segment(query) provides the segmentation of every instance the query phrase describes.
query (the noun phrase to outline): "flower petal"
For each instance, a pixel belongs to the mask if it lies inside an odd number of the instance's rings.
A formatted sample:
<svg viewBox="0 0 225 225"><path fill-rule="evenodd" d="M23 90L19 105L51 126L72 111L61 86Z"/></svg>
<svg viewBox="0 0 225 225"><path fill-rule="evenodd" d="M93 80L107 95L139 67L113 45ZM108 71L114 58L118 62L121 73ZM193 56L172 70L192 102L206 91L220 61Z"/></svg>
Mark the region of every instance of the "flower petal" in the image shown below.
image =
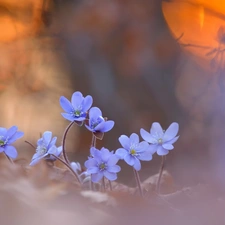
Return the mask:
<svg viewBox="0 0 225 225"><path fill-rule="evenodd" d="M107 170L103 172L103 174L108 180L113 181L117 179L117 174L115 173L108 172Z"/></svg>
<svg viewBox="0 0 225 225"><path fill-rule="evenodd" d="M124 158L128 153L128 151L122 148L120 148L116 150L115 155L120 159L124 159Z"/></svg>
<svg viewBox="0 0 225 225"><path fill-rule="evenodd" d="M92 174L91 177L92 182L96 183L102 179L103 177L103 173L102 172L98 172L100 173Z"/></svg>
<svg viewBox="0 0 225 225"><path fill-rule="evenodd" d="M49 154L51 154L56 155L57 153L57 148L54 144L53 146L49 148L48 153Z"/></svg>
<svg viewBox="0 0 225 225"><path fill-rule="evenodd" d="M117 155L113 154L114 155L111 155L107 162L108 167L109 166L113 166L119 161L119 157Z"/></svg>
<svg viewBox="0 0 225 225"><path fill-rule="evenodd" d="M0 153L4 151L4 147L0 147Z"/></svg>
<svg viewBox="0 0 225 225"><path fill-rule="evenodd" d="M150 131L151 135L161 138L159 137L162 137L164 133L162 128L160 124L158 122L154 122L152 125L152 126Z"/></svg>
<svg viewBox="0 0 225 225"><path fill-rule="evenodd" d="M24 132L19 131L17 132L9 139L7 143L10 144L17 140L18 139L24 136Z"/></svg>
<svg viewBox="0 0 225 225"><path fill-rule="evenodd" d="M94 119L92 120L97 120L99 116L102 116L102 114L101 110L97 107L92 107L89 112L89 118Z"/></svg>
<svg viewBox="0 0 225 225"><path fill-rule="evenodd" d="M45 131L43 134L43 141L45 145L45 146L49 146L49 145L51 141L52 136L52 132L48 131Z"/></svg>
<svg viewBox="0 0 225 225"><path fill-rule="evenodd" d="M139 137L136 133L132 133L130 136L130 143L133 144L138 144L139 142Z"/></svg>
<svg viewBox="0 0 225 225"><path fill-rule="evenodd" d="M122 135L119 137L119 141L123 148L127 149L128 150L129 150L131 143L130 145L130 141L129 137L126 136L126 135Z"/></svg>
<svg viewBox="0 0 225 225"><path fill-rule="evenodd" d="M165 142L170 140L174 138L177 134L179 130L179 124L175 122L171 124L165 132L163 137L163 141Z"/></svg>
<svg viewBox="0 0 225 225"><path fill-rule="evenodd" d="M140 160L135 157L134 160L133 168L137 171L139 171L141 169L141 165Z"/></svg>
<svg viewBox="0 0 225 225"><path fill-rule="evenodd" d="M157 150L157 154L161 156L166 155L170 152L166 149L165 149L160 145L158 145Z"/></svg>
<svg viewBox="0 0 225 225"><path fill-rule="evenodd" d="M105 120L104 125L101 129L98 130L102 132L107 132L111 130L114 126L115 122L111 120L107 121L106 122Z"/></svg>
<svg viewBox="0 0 225 225"><path fill-rule="evenodd" d="M89 110L93 103L93 98L89 95L85 97L83 101L83 109L82 107L83 112L87 112Z"/></svg>
<svg viewBox="0 0 225 225"><path fill-rule="evenodd" d="M150 133L145 130L141 128L140 133L142 138L146 141L152 144L156 143L157 141Z"/></svg>
<svg viewBox="0 0 225 225"><path fill-rule="evenodd" d="M100 150L101 154L101 159L105 162L107 162L109 158L111 155L111 154L108 149L104 148L103 148Z"/></svg>
<svg viewBox="0 0 225 225"><path fill-rule="evenodd" d="M6 136L7 130L6 128L0 127L0 136Z"/></svg>
<svg viewBox="0 0 225 225"><path fill-rule="evenodd" d="M77 91L78 92L74 92L72 95L71 101L72 105L76 111L77 110L82 109L81 106L84 99L84 98L81 92Z"/></svg>
<svg viewBox="0 0 225 225"><path fill-rule="evenodd" d="M125 155L124 159L127 164L133 166L135 162L135 157L134 157L129 154L128 154L126 155Z"/></svg>
<svg viewBox="0 0 225 225"><path fill-rule="evenodd" d="M9 146L7 145L4 150L5 154L11 158L13 159L17 158L18 154L16 148L13 146Z"/></svg>
<svg viewBox="0 0 225 225"><path fill-rule="evenodd" d="M152 160L152 155L151 151L147 150L149 151L146 151L140 154L138 158L140 160L144 161L148 161Z"/></svg>
<svg viewBox="0 0 225 225"><path fill-rule="evenodd" d="M174 138L169 141L166 141L165 144L173 144L178 140L179 136L178 136Z"/></svg>
<svg viewBox="0 0 225 225"><path fill-rule="evenodd" d="M120 171L121 169L121 167L117 165L113 165L115 166L109 166L107 167L107 171L110 172L116 173Z"/></svg>
<svg viewBox="0 0 225 225"><path fill-rule="evenodd" d="M6 136L9 138L15 134L18 129L18 127L17 126L13 126L7 130Z"/></svg>
<svg viewBox="0 0 225 225"><path fill-rule="evenodd" d="M149 146L149 144L145 141L141 141L143 142L140 142L136 148L136 151L139 152L143 152L147 150Z"/></svg>
<svg viewBox="0 0 225 225"><path fill-rule="evenodd" d="M173 148L175 147L171 144L166 143L162 145L163 148L169 150L175 149Z"/></svg>
<svg viewBox="0 0 225 225"><path fill-rule="evenodd" d="M49 144L48 148L50 148L54 145L56 144L57 138L58 137L53 137L50 143Z"/></svg>
<svg viewBox="0 0 225 225"><path fill-rule="evenodd" d="M96 159L92 158L88 159L86 162L85 160L85 164L84 164L87 169L91 168L92 167L96 167L97 166L97 162Z"/></svg>
<svg viewBox="0 0 225 225"><path fill-rule="evenodd" d="M70 113L74 111L74 109L71 103L68 99L63 96L61 96L60 99L60 104L64 111L68 113Z"/></svg>
<svg viewBox="0 0 225 225"><path fill-rule="evenodd" d="M92 167L87 169L88 174L94 174L99 172L99 168L97 167Z"/></svg>

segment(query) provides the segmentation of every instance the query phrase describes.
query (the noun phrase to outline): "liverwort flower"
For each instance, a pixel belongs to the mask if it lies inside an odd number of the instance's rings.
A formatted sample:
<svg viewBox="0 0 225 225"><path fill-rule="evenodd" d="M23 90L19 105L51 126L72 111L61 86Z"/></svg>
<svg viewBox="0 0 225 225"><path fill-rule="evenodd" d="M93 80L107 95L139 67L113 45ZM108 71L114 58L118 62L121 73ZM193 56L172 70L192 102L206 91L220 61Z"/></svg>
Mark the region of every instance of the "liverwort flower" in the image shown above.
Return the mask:
<svg viewBox="0 0 225 225"><path fill-rule="evenodd" d="M19 129L15 126L13 126L7 130L6 128L0 127L0 153L3 152L9 157L13 159L15 159L16 158L18 154L16 148L14 146L10 145L25 134L24 133L20 131L16 131Z"/></svg>
<svg viewBox="0 0 225 225"><path fill-rule="evenodd" d="M100 133L100 134L104 134L106 132L110 131L113 127L115 123L111 120L107 121L103 118L101 110L97 107L92 107L89 112L89 121L87 126L85 123L86 128L95 134L99 137L97 134ZM102 138L101 136L100 140Z"/></svg>
<svg viewBox="0 0 225 225"><path fill-rule="evenodd" d="M139 142L139 137L137 134L133 133L129 137L125 135L121 135L119 138L119 141L123 148L121 148L117 149L115 153L119 158L124 160L125 162L131 166L137 171L138 171L141 169L141 165L140 160L147 161L153 160L152 159L152 150L148 143L145 141Z"/></svg>
<svg viewBox="0 0 225 225"><path fill-rule="evenodd" d="M92 182L96 183L102 179L104 177L106 177L109 181L113 181L117 179L117 173L121 170L120 166L116 165L119 159L118 157L107 149L103 147L101 150L96 149L95 151L92 151L92 157L89 157L87 161L85 162L85 166L87 169L87 173L91 175L91 178Z"/></svg>
<svg viewBox="0 0 225 225"><path fill-rule="evenodd" d="M163 130L161 126L158 122L154 122L150 130L150 133L143 129L140 130L140 133L143 139L151 144L154 149L154 152L157 152L157 154L163 156L163 155L167 155L171 149L172 150L174 148L173 144L178 140L179 136L176 136L178 132L179 128L179 124L175 122L170 125L166 131Z"/></svg>
<svg viewBox="0 0 225 225"><path fill-rule="evenodd" d="M41 138L37 141L37 145L36 152L33 156L31 161L30 166L32 166L36 164L42 159L55 160L54 156L51 155L54 155L58 157L59 157L62 151L62 147L61 146L57 148L55 145L57 138L58 137L53 137L52 139L52 132L48 131L47 131L43 133L42 138Z"/></svg>
<svg viewBox="0 0 225 225"><path fill-rule="evenodd" d="M88 95L85 97L83 97L82 93L78 91L76 92L74 92L71 99L71 102L66 98L63 96L60 97L60 104L63 109L65 112L66 113L61 113L64 118L72 122L74 121L81 122L85 120L87 116L87 112L90 108L92 106L93 100L91 96L89 95Z"/></svg>

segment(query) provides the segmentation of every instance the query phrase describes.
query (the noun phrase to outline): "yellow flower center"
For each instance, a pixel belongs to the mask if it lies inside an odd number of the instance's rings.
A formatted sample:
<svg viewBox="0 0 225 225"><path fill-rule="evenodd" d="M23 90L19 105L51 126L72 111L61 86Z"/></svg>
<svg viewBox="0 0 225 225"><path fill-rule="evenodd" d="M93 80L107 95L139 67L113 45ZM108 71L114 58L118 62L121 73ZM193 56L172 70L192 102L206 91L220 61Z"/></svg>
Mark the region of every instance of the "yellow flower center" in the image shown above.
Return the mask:
<svg viewBox="0 0 225 225"><path fill-rule="evenodd" d="M106 164L105 163L101 163L99 166L99 169L102 170L106 169Z"/></svg>
<svg viewBox="0 0 225 225"><path fill-rule="evenodd" d="M131 149L130 153L131 155L135 155L136 154L136 150L135 149Z"/></svg>
<svg viewBox="0 0 225 225"><path fill-rule="evenodd" d="M0 146L4 146L5 145L5 141L1 140L0 141Z"/></svg>

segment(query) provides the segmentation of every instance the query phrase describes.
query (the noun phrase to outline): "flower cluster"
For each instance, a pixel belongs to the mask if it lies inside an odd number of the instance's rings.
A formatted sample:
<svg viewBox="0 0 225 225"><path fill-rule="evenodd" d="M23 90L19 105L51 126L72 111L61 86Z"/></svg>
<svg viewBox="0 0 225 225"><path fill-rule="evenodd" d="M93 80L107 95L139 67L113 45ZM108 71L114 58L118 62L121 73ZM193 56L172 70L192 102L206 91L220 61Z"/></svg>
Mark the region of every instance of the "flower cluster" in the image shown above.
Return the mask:
<svg viewBox="0 0 225 225"><path fill-rule="evenodd" d="M112 189L111 182L117 179L117 174L122 168L117 164L119 160L123 160L129 165L133 167L135 176L138 183L140 193L143 197L143 194L140 183L140 179L137 171L141 171L141 161L151 161L154 153L156 153L160 156L165 156L174 148L173 144L178 140L179 136L177 136L179 129L178 123L172 123L167 130L163 130L161 126L158 122L154 122L151 127L149 132L141 128L140 130L140 134L144 141L140 141L138 134L132 133L129 137L125 135L121 135L118 139L122 147L118 148L115 152L103 147L100 150L95 147L96 142L96 138L101 139L103 138L104 133L110 131L114 126L114 121L104 118L101 111L98 107L92 107L93 99L89 94L85 98L82 93L78 91L72 94L71 101L64 97L65 96L60 97L60 105L65 112L61 115L66 119L72 122L70 124L66 129L63 137L62 146L56 147L57 137L52 137L52 132L46 130L37 142L37 147L35 147L31 144L36 150L36 151L31 160L30 167L36 164L42 159L55 161L57 159L65 165L77 179L77 181L81 184L91 180L93 183L97 183L103 179L103 187L104 185L104 177L108 180ZM86 170L82 172L81 165L77 162L72 162L71 164L66 155L65 148L65 143L66 135L73 123L76 123L80 126L84 124L87 129L92 132L93 136L92 142L92 146L90 150L90 155L85 163ZM4 152L7 157L14 159L17 157L17 151L11 144L24 135L16 126L13 126L8 129L0 127L0 152ZM63 155L63 158L59 156Z"/></svg>
<svg viewBox="0 0 225 225"><path fill-rule="evenodd" d="M119 160L119 158L112 152L105 148L104 147L99 150L93 147L91 149L91 157L85 162L85 166L87 169L87 173L92 175L91 176L91 180L95 183L99 181L104 177L111 181L116 180L117 178L117 173L121 170L120 166L116 165Z"/></svg>
<svg viewBox="0 0 225 225"><path fill-rule="evenodd" d="M85 127L89 130L97 137L102 140L104 133L110 131L114 126L114 121L108 121L107 122L105 118L103 118L101 110L97 107L91 107L93 103L93 98L89 95L83 98L83 94L78 91L73 93L71 100L71 102L66 98L63 95L60 99L60 104L63 109L66 113L62 113L62 116L66 119L72 122L82 122L77 124L83 125L83 121L87 120L87 124L85 124ZM89 119L88 117L89 114Z"/></svg>

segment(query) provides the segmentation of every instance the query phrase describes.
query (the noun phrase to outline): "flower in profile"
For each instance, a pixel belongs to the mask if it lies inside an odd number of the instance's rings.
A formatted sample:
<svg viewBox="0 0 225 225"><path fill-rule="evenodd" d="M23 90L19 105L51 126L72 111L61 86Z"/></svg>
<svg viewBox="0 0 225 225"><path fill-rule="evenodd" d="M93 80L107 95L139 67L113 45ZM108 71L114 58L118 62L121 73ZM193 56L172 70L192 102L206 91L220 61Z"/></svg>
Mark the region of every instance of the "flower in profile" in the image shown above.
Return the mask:
<svg viewBox="0 0 225 225"><path fill-rule="evenodd" d="M61 113L64 118L72 122L73 121L81 122L85 120L87 116L87 112L90 108L92 106L93 100L91 96L89 95L88 95L85 97L83 97L83 95L81 92L77 91L78 92L74 92L71 99L71 102L66 98L63 96L60 97L60 104L63 109L65 112L66 113Z"/></svg>
<svg viewBox="0 0 225 225"><path fill-rule="evenodd" d="M87 173L91 175L91 180L96 183L102 179L104 177L106 177L108 180L113 181L117 179L117 173L121 170L120 166L116 165L119 159L118 157L107 149L103 147L101 150L96 149L96 151L93 151L92 157L88 157L90 158L85 162L85 166L87 169Z"/></svg>
<svg viewBox="0 0 225 225"><path fill-rule="evenodd" d="M16 131L19 129L15 126L12 126L12 127L8 129L1 127L0 128L0 153L3 152L9 157L13 159L15 159L16 158L18 154L16 148L14 146L10 145L25 134L24 133L20 131Z"/></svg>
<svg viewBox="0 0 225 225"><path fill-rule="evenodd" d="M110 131L113 127L115 123L111 120L107 121L103 118L101 110L97 107L92 107L89 112L89 121L87 126L85 123L86 128L95 134L99 137L97 134L100 133L100 134L104 134L106 132Z"/></svg>
<svg viewBox="0 0 225 225"><path fill-rule="evenodd" d="M53 137L52 139L52 132L48 131L46 131L45 133L44 131L42 138L41 138L37 141L37 145L36 152L33 156L31 161L30 166L32 166L36 164L42 159L44 158L49 160L55 160L54 156L51 155L54 155L58 157L59 157L62 151L62 147L61 146L57 148L55 145L57 138L58 137Z"/></svg>
<svg viewBox="0 0 225 225"><path fill-rule="evenodd" d="M140 133L143 139L151 144L154 149L154 152L157 152L158 155L167 155L171 149L172 150L174 148L173 144L178 140L179 136L176 136L179 130L179 124L175 122L174 122L170 125L166 131L163 130L161 126L158 122L154 122L150 130L150 133L143 129L140 130Z"/></svg>
<svg viewBox="0 0 225 225"><path fill-rule="evenodd" d="M129 137L125 135L121 135L119 138L119 141L123 148L121 148L117 149L115 153L119 158L124 160L128 165L133 166L133 168L137 171L139 171L141 169L141 165L140 160L144 161L148 161L152 160L152 150L150 145L145 141L139 142L139 137L137 134L133 133Z"/></svg>

